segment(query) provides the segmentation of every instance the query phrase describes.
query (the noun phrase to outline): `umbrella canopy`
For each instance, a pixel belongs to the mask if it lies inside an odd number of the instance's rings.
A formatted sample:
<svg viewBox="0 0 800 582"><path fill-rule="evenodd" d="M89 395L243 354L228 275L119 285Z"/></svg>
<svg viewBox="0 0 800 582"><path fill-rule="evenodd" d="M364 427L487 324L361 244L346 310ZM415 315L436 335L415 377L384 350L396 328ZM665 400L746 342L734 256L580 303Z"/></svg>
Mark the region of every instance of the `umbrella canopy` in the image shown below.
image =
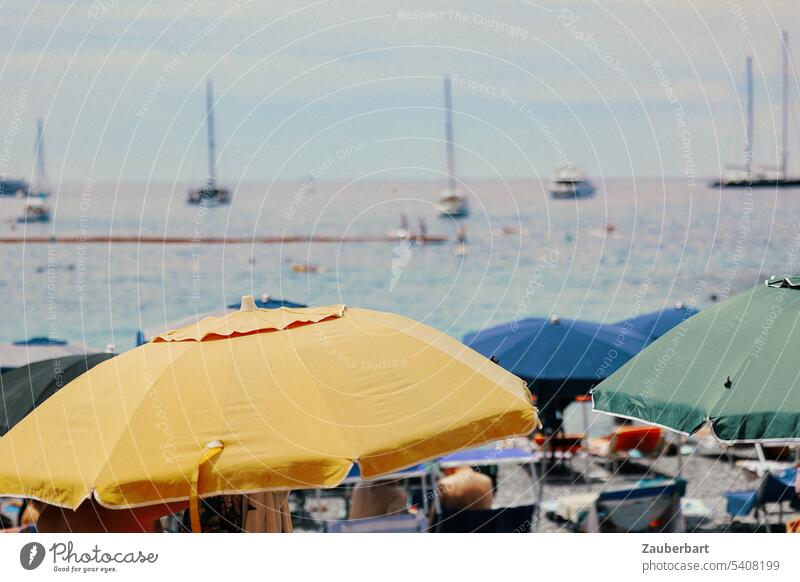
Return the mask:
<svg viewBox="0 0 800 582"><path fill-rule="evenodd" d="M3 397L0 401L0 437L38 406L64 386L91 368L104 361L111 358L113 354L102 353L67 357L36 362L0 374L0 393Z"/></svg>
<svg viewBox="0 0 800 582"><path fill-rule="evenodd" d="M0 371L5 371L23 366L31 362L74 355L81 355L94 351L81 344L68 342L64 340L46 337L33 337L29 339L17 341L0 346Z"/></svg>
<svg viewBox="0 0 800 582"><path fill-rule="evenodd" d="M463 339L466 344L485 356L497 358L499 364L514 374L526 380L538 399L538 403L547 414L545 425L551 425L555 422L554 411L562 409L579 395L586 394L590 388L611 374L641 350L647 344L647 339L624 327L577 320L569 320L552 317L526 319L467 334Z"/></svg>
<svg viewBox="0 0 800 582"><path fill-rule="evenodd" d="M647 338L651 341L654 341L690 317L698 313L699 311L691 307L690 308L680 303L672 307L644 314L617 322L615 326L627 327L636 333Z"/></svg>
<svg viewBox="0 0 800 582"><path fill-rule="evenodd" d="M163 331L164 327L168 329L177 329L191 325L208 317L221 317L226 314L240 309L241 305L241 301L237 301L226 306L225 308L207 312L193 314L166 325L158 329L150 329L143 331L138 331L136 338L136 346L146 343L148 339L157 335ZM307 305L288 300L273 298L268 294L264 293L260 298L254 300L257 308L272 309L283 307L296 308L303 308Z"/></svg>
<svg viewBox="0 0 800 582"><path fill-rule="evenodd" d="M0 439L0 493L41 499L52 504L74 508L91 494L103 505L121 508L190 499L190 507L196 507L196 496L336 486L346 477L355 460L366 478L382 475L465 447L530 432L538 422L525 383L443 333L398 315L337 305L303 309L259 309L246 297L240 311L158 336L154 340L95 367L49 399Z"/></svg>
<svg viewBox="0 0 800 582"><path fill-rule="evenodd" d="M495 356L504 367L520 377L534 381L541 380L587 379L596 381L607 376L644 347L646 339L638 334L622 327L586 321L562 319L553 317L527 319L468 334L463 338L466 344L487 357ZM611 366L603 364L616 353L615 360Z"/></svg>
<svg viewBox="0 0 800 582"><path fill-rule="evenodd" d="M800 277L770 279L766 284L737 295L699 313L664 335L595 389L593 395L595 410L637 419L664 426L683 433L692 434L709 421L715 435L724 442L743 442L782 441L800 438L800 363L796 348L800 343Z"/></svg>

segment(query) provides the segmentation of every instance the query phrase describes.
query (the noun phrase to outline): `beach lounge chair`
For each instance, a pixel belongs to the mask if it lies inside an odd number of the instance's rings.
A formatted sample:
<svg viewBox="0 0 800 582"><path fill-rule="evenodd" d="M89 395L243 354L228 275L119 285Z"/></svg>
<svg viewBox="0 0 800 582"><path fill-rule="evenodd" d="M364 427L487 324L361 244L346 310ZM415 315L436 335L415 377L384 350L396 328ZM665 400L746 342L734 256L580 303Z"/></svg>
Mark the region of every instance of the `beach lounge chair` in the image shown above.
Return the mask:
<svg viewBox="0 0 800 582"><path fill-rule="evenodd" d="M430 509L429 504L433 496L432 489L431 465L419 464L384 475L373 481L363 479L357 462L351 468L347 476L339 486L334 488L293 492L294 509L292 513L292 519L298 529L305 531L348 533L363 531L392 532L421 531L427 527L427 519L422 524L412 523L407 513L395 513L398 508L394 507L354 519L344 518L351 515L353 495L355 488L360 484L394 484L408 493L407 505L420 507L420 514L427 515ZM335 499L334 506L343 503L343 519L326 519L332 516L319 513L325 498Z"/></svg>
<svg viewBox="0 0 800 582"><path fill-rule="evenodd" d="M427 519L421 514L404 513L400 514L361 519L328 521L325 528L328 533L418 533L427 530Z"/></svg>
<svg viewBox="0 0 800 582"><path fill-rule="evenodd" d="M760 480L766 472L778 474L787 469L794 467L794 463L781 461L749 459L734 462L736 467L742 469L747 479L751 481Z"/></svg>
<svg viewBox="0 0 800 582"><path fill-rule="evenodd" d="M479 510L460 510L451 512L443 511L433 524L431 529L437 533L531 533L534 517L535 505L526 505L524 506Z"/></svg>
<svg viewBox="0 0 800 582"><path fill-rule="evenodd" d="M680 532L686 530L681 511L681 498L685 495L686 483L682 478L673 480L655 480L641 481L629 487L600 492L566 496L559 499L556 513L558 517L572 524L575 531L592 532L604 531L619 532L635 532L658 531Z"/></svg>
<svg viewBox="0 0 800 582"><path fill-rule="evenodd" d="M429 502L431 497L432 479L430 475L431 467L425 464L418 464L381 477L378 481L393 482L398 484L403 483L409 495L410 505L419 505L426 515L429 511ZM349 514L353 487L361 483L370 481L361 479L359 464L354 464L341 486L345 489L345 510Z"/></svg>
<svg viewBox="0 0 800 582"><path fill-rule="evenodd" d="M481 447L457 452L438 459L437 464L444 469L461 467L465 466L480 467L492 465L500 466L507 465L519 465L528 466L536 463L540 459L536 453L515 447L505 448Z"/></svg>
<svg viewBox="0 0 800 582"><path fill-rule="evenodd" d="M758 520L765 523L767 530L771 529L768 519L772 514L767 509L768 504L777 504L779 521L783 522L784 503L796 500L795 481L797 477L798 467L793 467L776 472L770 471L765 472L760 479L755 489L751 490L728 491L724 493L726 500L726 510L732 520L753 513Z"/></svg>
<svg viewBox="0 0 800 582"><path fill-rule="evenodd" d="M461 451L438 459L437 464L443 469L466 467L480 468L492 465L499 466L518 466L529 473L536 497L536 501L533 505L489 509L470 509L451 511L442 508L438 494L434 499L435 513L431 520L432 524L431 529L437 532L492 532L519 533L533 531L538 527L539 513L538 507L542 501L544 481L538 477L536 463L542 459L542 454L515 447L497 449L494 445ZM439 489L434 489L435 495Z"/></svg>
<svg viewBox="0 0 800 582"><path fill-rule="evenodd" d="M611 466L612 471L620 464L633 456L653 456L659 454L663 449L663 438L662 431L659 427L637 426L623 427L607 436L589 440L589 453Z"/></svg>

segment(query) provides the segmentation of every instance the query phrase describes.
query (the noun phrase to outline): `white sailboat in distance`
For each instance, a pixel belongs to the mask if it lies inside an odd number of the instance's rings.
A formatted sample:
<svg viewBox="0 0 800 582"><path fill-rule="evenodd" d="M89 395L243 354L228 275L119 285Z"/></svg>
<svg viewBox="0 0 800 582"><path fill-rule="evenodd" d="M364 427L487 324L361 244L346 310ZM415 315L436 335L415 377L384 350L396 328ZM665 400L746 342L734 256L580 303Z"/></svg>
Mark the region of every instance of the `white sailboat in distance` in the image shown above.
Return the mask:
<svg viewBox="0 0 800 582"><path fill-rule="evenodd" d="M449 76L444 76L444 83L446 147L448 182L447 188L441 192L438 203L440 216L445 217L458 218L468 216L469 210L466 195L457 188L453 134L452 113L452 99L451 80Z"/></svg>
<svg viewBox="0 0 800 582"><path fill-rule="evenodd" d="M790 85L789 72L791 65L788 34L783 30L782 35L782 115L781 148L777 166L756 166L753 162L754 118L753 77L752 57L748 56L746 62L747 125L746 130L745 157L744 165L728 165L724 177L712 181L711 187L734 188L793 188L800 187L800 176L789 176L788 169L789 149L788 151Z"/></svg>
<svg viewBox="0 0 800 582"><path fill-rule="evenodd" d="M35 148L35 158L36 162L35 179L35 183L29 190L23 212L17 219L17 223L45 223L50 221L50 211L49 207L46 203L46 199L50 194L47 181L44 153L44 140L43 123L42 119L37 119L37 138Z"/></svg>
<svg viewBox="0 0 800 582"><path fill-rule="evenodd" d="M208 156L208 161L209 169L207 182L202 188L190 191L188 197L188 203L193 204L205 204L209 205L226 204L230 202L230 193L227 189L218 187L216 177L215 131L214 118L214 110L213 87L212 81L208 78L206 86L207 122Z"/></svg>

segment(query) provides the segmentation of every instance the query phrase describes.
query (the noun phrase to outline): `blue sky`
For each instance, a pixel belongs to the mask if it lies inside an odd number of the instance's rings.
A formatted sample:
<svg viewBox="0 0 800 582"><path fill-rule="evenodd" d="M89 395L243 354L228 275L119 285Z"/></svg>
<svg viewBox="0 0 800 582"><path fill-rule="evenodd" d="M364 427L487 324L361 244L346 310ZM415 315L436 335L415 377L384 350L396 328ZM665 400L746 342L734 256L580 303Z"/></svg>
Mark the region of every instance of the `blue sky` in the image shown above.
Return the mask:
<svg viewBox="0 0 800 582"><path fill-rule="evenodd" d="M440 178L444 167L441 75L453 75L458 172L463 178L546 177L564 156L596 175L678 176L690 172L709 177L727 162L741 161L744 140L743 85L745 55L753 54L756 72L757 160L774 164L780 100L780 29L800 30L800 14L794 1L566 2L505 0L421 3L326 1L215 2L80 1L0 2L0 134L7 150L0 158L0 172L30 176L36 116L46 119L48 169L52 181L115 180L199 181L205 176L204 81L210 75L216 84L220 176L225 180L298 180L354 144L367 144L321 172L321 180L368 176L379 178ZM800 158L800 123L795 123L790 142ZM800 37L794 52L800 66Z"/></svg>

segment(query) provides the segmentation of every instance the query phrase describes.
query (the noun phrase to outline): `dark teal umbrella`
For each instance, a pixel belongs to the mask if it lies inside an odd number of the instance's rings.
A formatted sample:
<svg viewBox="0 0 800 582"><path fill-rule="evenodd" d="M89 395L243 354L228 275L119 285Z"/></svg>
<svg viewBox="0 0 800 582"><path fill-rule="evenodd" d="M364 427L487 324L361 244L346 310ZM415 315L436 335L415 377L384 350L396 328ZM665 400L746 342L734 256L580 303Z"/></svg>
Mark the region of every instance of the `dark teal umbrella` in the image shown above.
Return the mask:
<svg viewBox="0 0 800 582"><path fill-rule="evenodd" d="M35 408L65 385L96 365L112 357L113 354L100 353L65 357L35 362L0 374L0 437L7 432Z"/></svg>
<svg viewBox="0 0 800 582"><path fill-rule="evenodd" d="M693 433L710 421L714 434L724 442L743 442L785 441L800 438L800 277L773 277L765 283L702 311L672 329L594 389L593 396L595 410L656 424L689 434Z"/></svg>

